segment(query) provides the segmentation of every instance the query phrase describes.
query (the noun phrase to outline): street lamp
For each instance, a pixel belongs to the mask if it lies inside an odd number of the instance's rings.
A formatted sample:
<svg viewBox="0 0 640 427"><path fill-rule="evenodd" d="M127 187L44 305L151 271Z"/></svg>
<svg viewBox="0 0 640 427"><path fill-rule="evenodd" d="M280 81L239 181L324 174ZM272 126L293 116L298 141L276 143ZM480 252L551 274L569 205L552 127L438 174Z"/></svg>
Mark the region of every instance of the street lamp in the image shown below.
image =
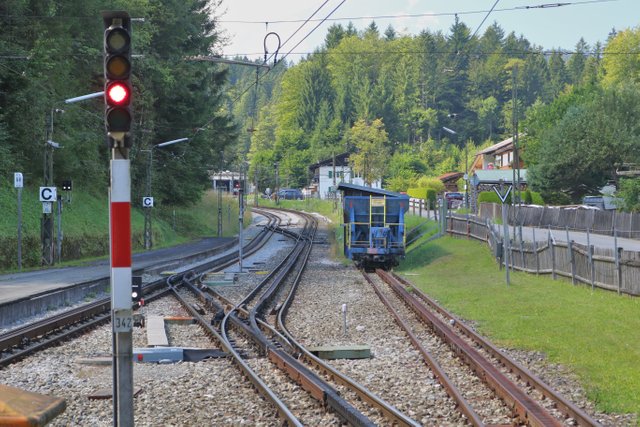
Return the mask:
<svg viewBox="0 0 640 427"><path fill-rule="evenodd" d="M53 140L54 118L55 113L64 114L65 110L53 106L46 114L44 154L43 159L43 179L45 187L53 186L53 151L63 147L58 143ZM43 217L41 225L42 263L45 265L52 265L54 261L53 252L53 222L51 216L51 204L47 206L43 206ZM61 259L61 205L59 200L58 205L58 225L57 248L57 253L58 263ZM70 104L97 97L102 96L104 92L99 92L63 100L65 104Z"/></svg>
<svg viewBox="0 0 640 427"><path fill-rule="evenodd" d="M147 169L146 192L147 196L143 197L143 206L145 210L144 243L145 249L148 250L152 248L152 236L151 213L153 205L153 199L151 196L151 180L153 156L153 150L157 148L161 148L178 143L184 142L189 140L189 138L181 138L168 141L153 146L148 150L140 150L149 153Z"/></svg>
<svg viewBox="0 0 640 427"><path fill-rule="evenodd" d="M464 176L465 188L465 208L467 209L469 208L468 193L468 144L465 143L465 172ZM449 128L443 126L443 130L451 134L457 139L457 132ZM458 116L454 113L447 116L454 119Z"/></svg>

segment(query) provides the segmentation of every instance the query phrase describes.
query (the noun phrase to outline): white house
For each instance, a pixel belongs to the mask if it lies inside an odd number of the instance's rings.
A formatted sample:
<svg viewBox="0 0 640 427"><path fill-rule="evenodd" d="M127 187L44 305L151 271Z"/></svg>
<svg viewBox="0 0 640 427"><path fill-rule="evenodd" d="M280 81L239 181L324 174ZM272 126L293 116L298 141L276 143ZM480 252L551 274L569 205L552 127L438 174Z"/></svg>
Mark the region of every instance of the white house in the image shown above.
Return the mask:
<svg viewBox="0 0 640 427"><path fill-rule="evenodd" d="M362 186L366 185L362 177L352 173L352 171L348 161L350 153L343 153L331 158L327 159L314 164L309 167L312 177L310 187L313 196L323 199L332 198L331 190L335 188L339 183L344 182ZM381 188L381 181L377 180L370 185L374 188Z"/></svg>

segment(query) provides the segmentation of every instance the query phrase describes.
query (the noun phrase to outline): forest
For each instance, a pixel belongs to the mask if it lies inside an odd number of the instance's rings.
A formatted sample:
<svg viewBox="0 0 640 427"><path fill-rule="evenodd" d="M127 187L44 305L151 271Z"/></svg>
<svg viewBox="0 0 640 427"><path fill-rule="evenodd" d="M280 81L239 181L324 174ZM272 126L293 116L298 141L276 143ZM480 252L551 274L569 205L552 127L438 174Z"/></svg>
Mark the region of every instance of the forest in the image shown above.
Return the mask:
<svg viewBox="0 0 640 427"><path fill-rule="evenodd" d="M382 31L374 21L361 30L351 23L330 25L322 45L302 58L284 58L268 69L197 61L196 56L223 54L225 38L217 22L224 5L221 0L188 0L180 2L112 1L109 8L127 10L133 19L133 98L135 127L131 152L133 201L143 195L149 170L156 200L165 205L188 205L198 200L209 185L210 171L248 169L249 179L258 182L260 190L274 185L274 165L277 161L282 185L299 188L309 185L309 165L339 153L351 152L353 165L367 179L381 178L388 189L403 191L423 179L454 171L464 171L479 149L512 136L517 129L531 189L541 192L548 203L578 202L585 194L595 194L606 182L615 182L628 210L640 210L638 179L620 179L615 171L640 164L640 29L614 29L603 43L590 46L576 34L576 44L571 51L533 46L524 35L506 34L496 22L476 34L458 18L446 33L426 30L417 35L401 35L390 26ZM63 100L103 90L102 38L104 29L100 13L105 4L96 0L6 0L0 7L3 30L0 34L0 170L4 187L9 188L14 171L23 171L26 186L43 185L43 152L47 136L63 148L54 151L54 181L73 180L74 188L103 193L108 183L109 152L106 145L101 98L66 105ZM190 141L157 149L155 145L180 137ZM443 131L443 126L456 131L456 138Z"/></svg>
<svg viewBox="0 0 640 427"><path fill-rule="evenodd" d="M278 161L280 177L287 185L301 187L309 183L308 165L344 152L352 153L352 164L357 171L358 153L367 152L369 170L359 170L363 177L382 178L386 188L404 192L420 179L464 169L478 150L512 136L517 128L522 157L529 170L529 185L551 203L579 202L585 194L596 194L608 181L617 183L620 194L630 194L628 209L637 211L640 188L637 179L619 180L616 171L624 165L640 163L639 130L640 29L612 30L606 43L589 46L579 37L573 50L547 50L529 43L523 35L507 34L494 22L479 36L473 36L470 27L457 19L446 34L426 30L415 36L401 36L390 26L382 32L374 22L360 31L352 25L333 24L328 30L323 45L296 63L279 64L255 85L255 71L231 67L233 83L229 91L234 101L229 106L241 128L237 158L250 161L251 173L263 187L273 183L273 164ZM456 130L456 138L444 131L443 127Z"/></svg>
<svg viewBox="0 0 640 427"><path fill-rule="evenodd" d="M53 184L59 186L63 180L72 180L74 190L107 195L110 154L105 140L104 103L102 97L65 105L66 99L102 91L104 83L103 70L103 42L104 26L101 14L106 3L96 0L7 0L0 3L0 13L3 29L0 33L0 165L3 187L13 186L13 172L22 171L26 186L43 186L43 154L47 136L62 147L53 152ZM152 187L157 204L184 206L199 201L205 189L210 188L209 171L218 169L222 161L218 153L236 141L238 132L230 114L225 109L226 67L214 63L192 60L196 56L209 55L222 47L222 39L216 22L220 1L187 0L178 2L149 2L145 0L112 1L108 10L126 10L132 18L133 145L130 152L132 181L132 200L139 201L144 194L151 154L153 158ZM160 148L154 146L178 138L191 138L187 142Z"/></svg>

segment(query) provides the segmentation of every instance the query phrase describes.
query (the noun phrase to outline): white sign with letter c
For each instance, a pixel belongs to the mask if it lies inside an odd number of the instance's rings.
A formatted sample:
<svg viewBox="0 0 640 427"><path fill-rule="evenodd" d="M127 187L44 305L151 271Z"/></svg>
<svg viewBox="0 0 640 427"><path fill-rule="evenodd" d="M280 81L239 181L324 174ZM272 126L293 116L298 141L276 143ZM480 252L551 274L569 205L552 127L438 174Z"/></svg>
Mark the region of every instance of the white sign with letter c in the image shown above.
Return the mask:
<svg viewBox="0 0 640 427"><path fill-rule="evenodd" d="M57 200L57 188L55 187L40 187L39 196L39 200L42 202L52 202Z"/></svg>

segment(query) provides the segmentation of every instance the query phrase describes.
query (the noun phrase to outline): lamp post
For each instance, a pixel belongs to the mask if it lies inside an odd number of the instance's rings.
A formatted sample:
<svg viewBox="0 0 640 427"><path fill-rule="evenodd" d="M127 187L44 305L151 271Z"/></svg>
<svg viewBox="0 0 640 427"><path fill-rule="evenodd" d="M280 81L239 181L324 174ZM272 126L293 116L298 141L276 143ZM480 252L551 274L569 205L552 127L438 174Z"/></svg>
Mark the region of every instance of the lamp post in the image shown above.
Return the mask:
<svg viewBox="0 0 640 427"><path fill-rule="evenodd" d="M469 205L468 204L468 157L467 144L465 144L465 173L464 177L465 185L465 206L468 210ZM443 126L443 130L457 138L457 132L449 128ZM449 115L450 117L452 116L455 118L456 115Z"/></svg>
<svg viewBox="0 0 640 427"><path fill-rule="evenodd" d="M188 138L181 138L172 140L155 145L148 150L140 150L149 153L147 169L146 192L147 195L143 198L143 206L145 210L144 243L145 249L148 250L152 248L152 236L151 213L153 205L153 199L151 195L151 187L153 154L153 150L157 148L162 148L174 144L190 140Z"/></svg>
<svg viewBox="0 0 640 427"><path fill-rule="evenodd" d="M468 211L469 206L468 187L468 182L469 178L468 173L468 145L469 144L465 143L465 172L464 176L465 188L465 207ZM443 130L455 136L457 142L457 132L447 127L443 127ZM452 113L447 116L453 120L457 118L458 114L456 113Z"/></svg>
<svg viewBox="0 0 640 427"><path fill-rule="evenodd" d="M61 148L61 145L53 141L54 117L55 113L62 114L66 111L60 108L54 107L46 114L45 127L45 138L43 162L43 177L44 187L48 187L53 186L53 153L55 149ZM54 263L53 250L53 227L51 202L43 202L43 214L41 222L42 265L51 265ZM104 92L97 92L63 100L65 104L70 104L86 100L103 96ZM57 252L58 262L61 258L61 226L60 222L61 218L61 206L58 206L58 225ZM44 203L48 204L45 207Z"/></svg>

